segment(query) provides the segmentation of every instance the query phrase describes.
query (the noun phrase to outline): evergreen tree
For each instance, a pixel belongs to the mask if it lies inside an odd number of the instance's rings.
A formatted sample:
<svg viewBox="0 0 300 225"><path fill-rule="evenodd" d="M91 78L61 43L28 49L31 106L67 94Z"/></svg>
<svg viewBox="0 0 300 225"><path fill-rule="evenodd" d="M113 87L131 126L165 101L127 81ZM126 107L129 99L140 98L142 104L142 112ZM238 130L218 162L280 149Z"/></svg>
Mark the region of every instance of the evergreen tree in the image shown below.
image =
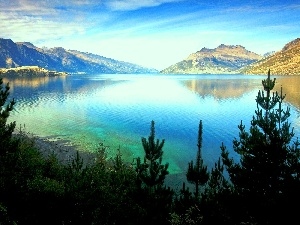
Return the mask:
<svg viewBox="0 0 300 225"><path fill-rule="evenodd" d="M1 77L0 80L0 148L0 156L8 152L12 149L13 149L13 144L11 139L12 135L13 130L14 131L16 124L17 123L13 122L7 124L7 120L11 111L13 110L15 104L15 100L14 99L7 103L9 92L10 87L8 82L4 88L3 82Z"/></svg>
<svg viewBox="0 0 300 225"><path fill-rule="evenodd" d="M13 153L16 151L17 141L12 138L12 134L15 128L15 122L7 123L7 120L10 114L14 107L15 103L14 99L8 102L9 92L10 87L8 82L4 87L2 78L0 78L0 224L11 224L8 223L10 215L8 215L10 203L13 200L10 198L15 196L13 192L12 183L16 183L16 179L14 176L15 172L15 168L19 166L16 163L16 158Z"/></svg>
<svg viewBox="0 0 300 225"><path fill-rule="evenodd" d="M224 176L224 166L220 157L211 170L210 176L204 191L201 196L201 211L203 215L203 225L208 224L221 224L225 225L230 224L230 225L234 224L231 216L231 212L233 212L235 219L239 214L235 215L236 211L237 213L236 208L232 207L234 199L234 195L232 195L231 186L227 179Z"/></svg>
<svg viewBox="0 0 300 225"><path fill-rule="evenodd" d="M202 129L203 129L202 125L202 121L201 119L199 123L198 138L197 147L198 147L195 166L192 160L188 165L188 169L186 175L188 182L195 184L195 197L198 198L199 196L199 186L205 185L209 178L209 174L207 170L207 166L204 166L204 165L201 152L202 144Z"/></svg>
<svg viewBox="0 0 300 225"><path fill-rule="evenodd" d="M187 181L195 185L194 197L188 188L186 188L184 182L181 191L180 189L179 197L176 197L174 201L174 211L171 215L171 224L202 224L206 220L203 215L203 212L206 212L207 206L207 199L203 192L200 199L200 192L199 187L204 185L208 182L210 175L207 168L204 164L201 152L202 146L202 137L203 129L202 120L200 120L199 124L197 146L196 163L194 164L193 160L188 163L188 169L186 175Z"/></svg>
<svg viewBox="0 0 300 225"><path fill-rule="evenodd" d="M206 201L213 200L213 202L217 195L218 196L223 194L225 191L227 194L230 193L230 192L231 187L230 184L226 178L224 176L224 166L221 161L221 159L220 157L217 163L216 161L214 168L211 169L210 175L209 179L207 183L207 187L205 189L204 193L202 194L202 198L206 200Z"/></svg>
<svg viewBox="0 0 300 225"><path fill-rule="evenodd" d="M152 119L150 130L150 134L148 138L142 137L142 144L144 149L145 155L143 164L138 156L137 161L136 170L138 178L142 185L149 189L150 193L154 191L155 187L160 187L163 185L166 175L169 174L168 169L169 164L162 165L163 148L165 141L163 138L160 142L159 138L155 140L155 123Z"/></svg>
<svg viewBox="0 0 300 225"><path fill-rule="evenodd" d="M293 130L290 130L290 124L287 119L290 117L290 110L288 106L285 111L282 108L282 103L285 97L282 93L282 87L280 93L274 91L271 96L271 90L274 88L276 79L271 80L269 69L267 78L261 82L265 91L259 91L256 99L257 105L257 109L252 119L249 132L247 132L242 122L239 126L239 139L235 138L233 141L233 150L240 155L239 162L235 162L233 158L229 158L229 153L224 145L221 146L221 153L223 162L227 169L236 194L240 197L240 205L243 212L247 214L248 220L254 217L257 223L266 224L277 223L279 218L285 218L286 223L291 218L290 213L286 208L293 209L284 204L290 196L289 200L299 203L299 191L292 191L295 187L299 188L299 141L291 143L294 135ZM291 190L294 196L290 195Z"/></svg>
<svg viewBox="0 0 300 225"><path fill-rule="evenodd" d="M142 137L142 143L145 153L143 164L140 158L137 158L136 170L137 174L138 185L142 188L139 197L142 201L141 204L147 211L142 224L169 224L168 219L171 209L173 197L173 190L164 186L164 182L165 178L168 173L168 163L162 164L163 148L165 141L164 139L160 140L155 138L155 124L153 120L151 121L150 134L148 139Z"/></svg>
<svg viewBox="0 0 300 225"><path fill-rule="evenodd" d="M179 192L180 193L176 196L175 197L173 207L174 214L181 214L181 215L185 213L187 208L189 208L194 205L196 204L195 198L193 198L192 194L189 189L186 185L184 181L183 184L183 185Z"/></svg>

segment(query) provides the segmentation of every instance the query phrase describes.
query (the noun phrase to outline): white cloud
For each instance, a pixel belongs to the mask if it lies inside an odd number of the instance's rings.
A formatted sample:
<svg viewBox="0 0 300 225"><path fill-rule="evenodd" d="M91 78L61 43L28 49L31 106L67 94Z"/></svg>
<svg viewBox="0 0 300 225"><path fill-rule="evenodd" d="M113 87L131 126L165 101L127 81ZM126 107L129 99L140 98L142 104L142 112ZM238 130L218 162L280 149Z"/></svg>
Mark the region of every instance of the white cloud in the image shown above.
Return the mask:
<svg viewBox="0 0 300 225"><path fill-rule="evenodd" d="M147 7L151 7L158 6L165 3L178 2L183 0L108 0L104 2L110 9L118 11L135 10L141 8Z"/></svg>
<svg viewBox="0 0 300 225"><path fill-rule="evenodd" d="M222 11L226 12L231 12L250 13L255 13L253 14L260 13L274 13L283 11L288 10L299 10L300 8L300 4L289 4L285 5L284 3L285 3L283 0L281 5L274 5L270 4L266 5L263 5L263 1L261 5L250 5L246 3L245 5L233 7L226 8L226 9Z"/></svg>
<svg viewBox="0 0 300 225"><path fill-rule="evenodd" d="M10 38L14 41L25 41L38 42L42 40L49 39L58 39L63 37L78 34L86 32L83 27L78 26L78 24L73 22L67 24L62 23L58 21L45 20L41 17L24 16L20 17L13 13L8 13L6 14L0 14L1 25L0 26L1 32L1 36L6 38Z"/></svg>
<svg viewBox="0 0 300 225"><path fill-rule="evenodd" d="M0 2L0 12L7 13L12 13L16 14L20 16L25 15L31 16L48 15L55 13L55 9L54 11L50 6L50 8L44 5L46 4L40 4L44 2L42 1L22 0L15 0L17 1Z"/></svg>
<svg viewBox="0 0 300 225"><path fill-rule="evenodd" d="M184 1L185 0L48 0L44 1L30 0L12 0L3 2L5 1L0 2L0 7L8 11L23 12L23 13L27 12L33 15L48 13L51 13L52 10L63 9L75 9L78 11L83 11L87 9L87 8L91 8L96 6L101 8L102 7L107 7L112 10L118 11L135 10L141 8L158 6L165 3Z"/></svg>
<svg viewBox="0 0 300 225"><path fill-rule="evenodd" d="M0 1L0 22L1 37L10 38L17 41L43 42L43 40L60 40L73 35L73 36L83 34L88 29L94 25L94 20L89 18L90 12L81 6L85 5L92 6L100 1L92 0L56 0L46 1L24 0L14 0L12 1ZM107 14L97 15L97 23L102 20L107 20Z"/></svg>
<svg viewBox="0 0 300 225"><path fill-rule="evenodd" d="M199 50L203 47L214 48L221 44L241 44L249 50L259 53L275 49L287 40L286 36L298 35L299 26L296 20L290 20L283 16L298 10L300 5L285 6L285 15L277 8L261 8L257 6L249 6L232 8L228 7L205 10L200 8L191 11L185 10L176 12L156 13L150 9L152 16L148 18L143 14L119 12L126 10L133 10L145 7L152 7L171 2L185 1L183 0L63 0L47 0L43 1L29 0L0 1L0 22L1 37L10 38L14 41L28 41L40 47L60 47L89 52L112 58L159 69L163 69L186 58L189 54ZM284 19L288 23L276 22L276 17ZM270 20L273 10L277 10L279 16L274 16Z"/></svg>

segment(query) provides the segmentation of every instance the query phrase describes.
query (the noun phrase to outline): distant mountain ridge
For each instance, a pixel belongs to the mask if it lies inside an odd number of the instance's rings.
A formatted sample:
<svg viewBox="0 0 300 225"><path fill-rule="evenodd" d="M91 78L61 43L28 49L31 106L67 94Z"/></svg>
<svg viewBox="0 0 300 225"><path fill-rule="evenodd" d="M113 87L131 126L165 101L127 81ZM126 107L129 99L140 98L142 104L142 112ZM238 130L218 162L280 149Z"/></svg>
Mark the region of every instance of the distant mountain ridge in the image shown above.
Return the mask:
<svg viewBox="0 0 300 225"><path fill-rule="evenodd" d="M14 42L10 39L6 39L0 38L0 68L15 68L23 66L37 66L50 71L54 71L72 73L107 73L111 74L120 73L152 73L179 74L265 74L270 69L272 74L283 75L300 75L300 37L286 44L281 51L275 52L269 52L263 55L263 56L247 50L242 45L228 45L222 44L213 49L205 48L191 54L185 59L161 71L155 69L143 67L132 63L120 61L91 53L74 50L67 50L61 47L49 48L44 47L40 48L29 42Z"/></svg>
<svg viewBox="0 0 300 225"><path fill-rule="evenodd" d="M263 56L247 50L243 46L239 45L228 45L220 44L217 48L211 49L207 48L203 48L195 53L190 54L186 59L171 66L161 71L161 73L187 74L227 74L238 73L238 70L242 68L263 58Z"/></svg>
<svg viewBox="0 0 300 225"><path fill-rule="evenodd" d="M111 74L118 73L157 73L157 70L140 66L129 62L120 61L94 54L81 52L76 50L67 50L61 47L49 48L39 48L29 42L14 42L10 39L6 39L0 38L0 68L15 68L21 66L38 66L45 69L71 73L107 73Z"/></svg>
<svg viewBox="0 0 300 225"><path fill-rule="evenodd" d="M288 43L283 47L281 51L276 52L244 68L239 72L249 74L265 74L270 68L271 74L282 75L300 75L300 38L298 38Z"/></svg>

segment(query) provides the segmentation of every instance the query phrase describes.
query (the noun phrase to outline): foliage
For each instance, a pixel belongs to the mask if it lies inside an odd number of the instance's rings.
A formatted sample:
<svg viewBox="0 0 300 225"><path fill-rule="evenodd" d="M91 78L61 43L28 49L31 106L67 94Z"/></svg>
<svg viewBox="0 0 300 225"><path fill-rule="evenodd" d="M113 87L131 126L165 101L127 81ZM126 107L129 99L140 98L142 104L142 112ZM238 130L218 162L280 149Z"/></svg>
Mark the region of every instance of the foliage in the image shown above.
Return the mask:
<svg viewBox="0 0 300 225"><path fill-rule="evenodd" d="M209 174L207 171L207 166L204 166L203 160L201 152L202 144L202 136L203 130L202 121L201 119L199 123L198 138L197 148L198 147L195 166L192 160L188 165L188 170L186 174L187 180L191 183L195 184L195 197L198 198L199 196L199 186L201 186L205 185L209 178Z"/></svg>
<svg viewBox="0 0 300 225"><path fill-rule="evenodd" d="M137 176L137 184L141 187L140 192L141 198L144 199L141 203L147 211L144 223L149 224L166 224L168 215L170 211L172 202L173 194L173 190L164 186L164 180L168 173L168 163L162 165L163 148L165 141L163 138L161 142L159 139L155 139L155 123L152 119L150 129L150 134L148 139L142 137L142 145L144 149L145 154L143 164L140 158L137 158L137 162L135 168Z"/></svg>
<svg viewBox="0 0 300 225"><path fill-rule="evenodd" d="M256 100L257 104L257 108L251 122L251 126L249 132L247 132L242 122L238 127L240 131L239 135L239 139L234 139L233 144L233 150L240 155L240 159L237 163L231 158L229 158L229 153L222 143L221 150L222 160L226 167L235 191L240 199L240 208L246 220L253 217L261 224L273 224L280 219L287 221L294 217L289 214L294 210L287 202L299 202L300 198L299 192L293 189L299 186L299 144L298 140L292 143L293 131L290 131L290 124L287 119L290 117L289 108L282 110L282 103L285 96L281 93L274 92L271 96L271 91L274 87L276 79L270 80L270 70L267 79L262 81L264 91L259 91Z"/></svg>
<svg viewBox="0 0 300 225"><path fill-rule="evenodd" d="M155 139L155 122L151 121L150 134L148 138L141 138L145 155L142 161L139 157L135 166L124 161L120 147L115 157L110 159L105 155L110 148L101 143L95 154L95 161L91 163L84 162L80 152L76 152L72 160L67 164L61 163L55 155L43 156L35 146L33 141L24 134L12 136L16 123L7 124L7 119L15 104L14 99L7 104L9 93L9 86L3 87L1 79L0 146L0 224L10 225L37 224L79 224L83 225L112 224L170 224L174 225L189 224L221 224L225 225L256 224L277 224L278 220L291 225L297 220L297 205L300 199L300 152L298 139L293 139L294 135L289 122L289 108L283 110L284 94L275 92L271 95L276 79L271 80L269 71L267 80L261 81L265 91L259 91L256 99L257 107L248 133L242 122L239 126L239 138L233 139L233 150L239 154L240 158L237 162L230 158L225 146L221 145L221 156L209 173L201 156L202 140L202 120L199 124L196 162L190 161L188 165L187 180L196 186L194 195L184 184L178 195L174 195L174 191L163 184L168 172L168 163L162 164L164 140Z"/></svg>
<svg viewBox="0 0 300 225"><path fill-rule="evenodd" d="M16 225L16 222L11 220L9 217L7 210L7 208L3 205L2 205L0 201L0 225Z"/></svg>
<svg viewBox="0 0 300 225"><path fill-rule="evenodd" d="M151 121L150 134L148 140L142 136L142 144L144 149L145 155L143 163L138 156L137 161L136 170L138 178L142 185L149 189L150 192L153 192L157 188L162 186L165 178L168 173L168 163L162 166L162 159L163 151L162 149L166 140L162 139L161 143L159 139L155 139L155 123L153 120Z"/></svg>
<svg viewBox="0 0 300 225"><path fill-rule="evenodd" d="M173 225L191 225L202 224L203 217L201 214L200 209L196 206L191 206L186 210L184 214L180 215L176 214L175 212L171 213L170 224Z"/></svg>
<svg viewBox="0 0 300 225"><path fill-rule="evenodd" d="M234 196L232 192L232 188L229 182L224 176L224 166L222 162L220 157L211 170L209 179L205 188L201 196L201 204L200 204L202 211L203 216L203 220L202 224L217 224L221 223L225 225L226 224L234 224L230 216L231 215L236 213L236 208L232 207L234 199ZM238 218L238 215L233 216Z"/></svg>
<svg viewBox="0 0 300 225"><path fill-rule="evenodd" d="M8 82L4 88L3 82L1 77L0 80L0 144L1 148L0 152L0 156L4 154L13 150L15 146L15 143L11 141L12 134L15 128L16 124L15 122L10 122L12 123L7 124L7 120L11 111L13 110L15 103L16 103L14 99L13 99L7 103L9 94L10 87Z"/></svg>

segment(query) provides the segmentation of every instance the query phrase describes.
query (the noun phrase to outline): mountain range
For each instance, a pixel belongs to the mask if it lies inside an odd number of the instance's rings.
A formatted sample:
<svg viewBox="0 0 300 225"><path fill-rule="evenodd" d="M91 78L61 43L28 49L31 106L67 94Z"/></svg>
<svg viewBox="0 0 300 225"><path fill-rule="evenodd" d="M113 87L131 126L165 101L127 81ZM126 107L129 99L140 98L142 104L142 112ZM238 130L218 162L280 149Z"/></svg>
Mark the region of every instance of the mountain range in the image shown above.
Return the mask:
<svg viewBox="0 0 300 225"><path fill-rule="evenodd" d="M39 48L28 42L14 42L10 39L6 39L0 38L0 68L14 68L22 66L38 66L50 70L71 73L105 73L109 74L120 73L157 73L157 70L140 66L129 62L120 61L94 54L72 50L67 50L61 47L49 48Z"/></svg>
<svg viewBox="0 0 300 225"><path fill-rule="evenodd" d="M187 58L161 71L161 73L172 74L266 74L270 68L272 74L283 75L300 75L300 38L298 38L288 43L278 52L269 52L263 55L263 56L247 50L242 46L238 45L225 45L223 44L214 49L203 48L195 53L190 54Z"/></svg>
<svg viewBox="0 0 300 225"><path fill-rule="evenodd" d="M272 74L283 75L300 75L300 37L286 44L280 51L274 52L269 52L263 55L257 54L246 49L240 45L228 45L222 44L213 49L205 48L191 54L185 59L161 71L155 69L143 67L132 63L120 61L95 54L73 50L67 50L61 47L49 48L39 48L29 42L14 42L10 39L6 39L0 38L0 68L14 68L22 66L37 66L45 69L51 71L51 70L70 73L85 73L89 74L96 73L105 73L109 74L120 73L153 73L176 74L266 74L270 68Z"/></svg>
<svg viewBox="0 0 300 225"><path fill-rule="evenodd" d="M237 73L238 70L242 68L263 58L262 56L247 50L242 46L238 45L228 45L221 44L216 49L203 48L195 53L190 54L187 58L161 71L161 73L172 74L172 73L177 74L226 74Z"/></svg>

